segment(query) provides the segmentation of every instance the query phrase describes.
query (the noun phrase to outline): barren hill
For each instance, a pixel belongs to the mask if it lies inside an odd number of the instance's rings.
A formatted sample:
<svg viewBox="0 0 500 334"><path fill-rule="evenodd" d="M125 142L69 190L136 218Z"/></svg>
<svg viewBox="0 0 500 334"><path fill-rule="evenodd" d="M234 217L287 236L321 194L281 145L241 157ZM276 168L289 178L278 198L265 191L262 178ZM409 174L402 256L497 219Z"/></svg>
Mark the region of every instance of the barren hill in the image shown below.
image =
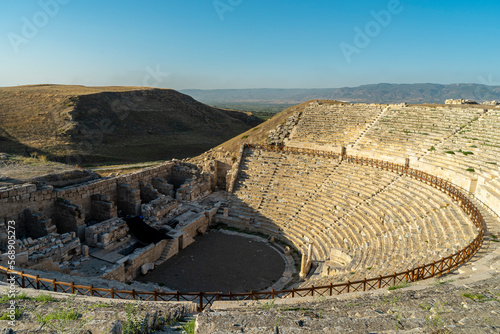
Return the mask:
<svg viewBox="0 0 500 334"><path fill-rule="evenodd" d="M268 144L268 140L269 132L277 127L278 125L286 123L287 119L291 116L299 112L301 112L313 101L319 101L324 104L333 104L344 103L334 100L330 101L326 100L312 100L293 106L282 111L263 123L232 138L197 157L190 160L194 163L202 163L205 159L208 160L217 159L225 162L229 162L235 159L238 152L242 144L246 143L248 144L263 145Z"/></svg>
<svg viewBox="0 0 500 334"><path fill-rule="evenodd" d="M199 154L259 124L260 120L250 114L207 106L186 95L173 90L138 87L94 87L51 85L27 86L0 88L0 152L23 154L36 152L58 160L75 164L103 162L133 162L187 157Z"/></svg>

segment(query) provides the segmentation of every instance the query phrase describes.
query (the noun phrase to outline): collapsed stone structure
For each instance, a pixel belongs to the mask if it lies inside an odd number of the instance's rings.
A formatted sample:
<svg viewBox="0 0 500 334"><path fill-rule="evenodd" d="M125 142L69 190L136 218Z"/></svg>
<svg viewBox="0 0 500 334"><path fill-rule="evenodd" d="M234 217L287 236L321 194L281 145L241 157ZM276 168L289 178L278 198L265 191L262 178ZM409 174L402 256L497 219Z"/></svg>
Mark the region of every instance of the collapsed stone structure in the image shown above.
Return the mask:
<svg viewBox="0 0 500 334"><path fill-rule="evenodd" d="M275 129L270 130L268 137L268 143L277 145L284 142L290 136L291 132L295 127L300 119L301 114L302 113L298 112L288 118L285 124L281 124Z"/></svg>
<svg viewBox="0 0 500 334"><path fill-rule="evenodd" d="M144 264L160 264L194 241L196 235L205 232L220 204L216 203L200 204L200 200L211 194L218 186L212 174L204 172L194 165L174 160L161 165L121 176L100 179L88 177L89 173L78 173L78 179L86 177L85 182L69 186L63 186L72 183L66 175L62 175L63 182L55 176L39 178L36 183L0 189L0 243L3 253L7 249L7 225L9 221L15 221L15 231L18 242L16 256L16 266L35 269L55 270L85 276L88 268L102 266L100 277L122 281L132 280L140 271ZM143 215L144 222L165 235L165 240L154 244L142 245L132 235L123 217ZM7 265L8 254L4 253L0 258L2 264Z"/></svg>
<svg viewBox="0 0 500 334"><path fill-rule="evenodd" d="M484 100L483 105L500 105L500 101L492 100L494 101L485 101Z"/></svg>
<svg viewBox="0 0 500 334"><path fill-rule="evenodd" d="M476 101L467 99L447 99L446 101L445 99L445 104L454 104L458 105L467 104L478 104Z"/></svg>

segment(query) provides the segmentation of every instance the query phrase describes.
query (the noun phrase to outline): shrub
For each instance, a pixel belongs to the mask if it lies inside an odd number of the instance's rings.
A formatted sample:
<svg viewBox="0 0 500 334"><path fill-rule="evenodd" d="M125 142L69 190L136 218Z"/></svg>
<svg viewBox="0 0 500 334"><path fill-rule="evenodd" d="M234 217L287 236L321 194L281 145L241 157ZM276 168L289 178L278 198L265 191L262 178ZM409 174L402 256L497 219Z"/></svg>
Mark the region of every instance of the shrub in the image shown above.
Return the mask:
<svg viewBox="0 0 500 334"><path fill-rule="evenodd" d="M487 298L485 297L480 294L463 293L462 292L462 296L468 298L472 299L473 300L479 300L479 301Z"/></svg>
<svg viewBox="0 0 500 334"><path fill-rule="evenodd" d="M31 299L33 300L41 302L53 302L57 301L52 295L46 294L41 294Z"/></svg>
<svg viewBox="0 0 500 334"><path fill-rule="evenodd" d="M76 310L68 309L58 309L44 316L39 315L38 317L37 315L37 321L46 324L50 322L55 322L55 320L61 320L65 321L78 320L78 319L80 315Z"/></svg>
<svg viewBox="0 0 500 334"><path fill-rule="evenodd" d="M182 326L182 329L188 334L194 334L195 332L196 319L192 319L187 323Z"/></svg>
<svg viewBox="0 0 500 334"><path fill-rule="evenodd" d="M12 320L10 314L9 310L8 312L5 312L1 317L0 315L0 320L5 320L10 321ZM22 313L22 310L18 308L17 307L14 311L14 316L16 320L19 319Z"/></svg>
<svg viewBox="0 0 500 334"><path fill-rule="evenodd" d="M394 290L408 287L411 284L407 283L402 282L388 288L388 290Z"/></svg>
<svg viewBox="0 0 500 334"><path fill-rule="evenodd" d="M12 300L22 300L29 299L31 298L27 296L25 292L22 292L22 293L14 295L14 297L10 299L8 295L3 295L0 299L0 303L9 303L11 299Z"/></svg>
<svg viewBox="0 0 500 334"><path fill-rule="evenodd" d="M75 295L69 298L62 303L58 303L56 309L46 314L42 314L38 312L35 313L36 320L49 328L51 333L63 334L79 334L81 331L92 319L81 320L82 315L87 312L82 302L78 303L75 303Z"/></svg>
<svg viewBox="0 0 500 334"><path fill-rule="evenodd" d="M126 334L134 334L139 332L141 328L144 321L144 317L139 315L138 312L138 306L135 304L130 303L126 305L126 320L123 325L123 333Z"/></svg>

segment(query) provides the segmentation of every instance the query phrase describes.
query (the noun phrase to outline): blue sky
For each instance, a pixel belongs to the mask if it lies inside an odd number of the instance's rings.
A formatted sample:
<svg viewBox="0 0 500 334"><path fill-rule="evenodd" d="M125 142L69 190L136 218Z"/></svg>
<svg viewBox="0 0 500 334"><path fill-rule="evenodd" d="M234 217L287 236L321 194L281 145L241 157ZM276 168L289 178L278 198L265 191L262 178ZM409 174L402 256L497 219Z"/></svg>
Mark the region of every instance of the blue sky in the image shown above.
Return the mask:
<svg viewBox="0 0 500 334"><path fill-rule="evenodd" d="M287 1L277 0L188 0L1 0L0 5L0 86L12 86L22 84L54 83L63 84L151 86L177 89L196 88L332 88L384 82L395 83L480 83L500 85L500 19L500 2L494 1L366 0L341 0Z"/></svg>

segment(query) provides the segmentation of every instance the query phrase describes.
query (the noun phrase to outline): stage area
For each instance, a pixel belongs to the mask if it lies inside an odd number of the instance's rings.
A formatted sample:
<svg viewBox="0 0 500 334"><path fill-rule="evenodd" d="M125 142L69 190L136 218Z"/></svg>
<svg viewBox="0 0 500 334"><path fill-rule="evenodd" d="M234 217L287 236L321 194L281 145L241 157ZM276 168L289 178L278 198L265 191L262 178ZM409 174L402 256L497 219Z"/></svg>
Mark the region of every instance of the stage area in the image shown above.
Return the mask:
<svg viewBox="0 0 500 334"><path fill-rule="evenodd" d="M209 231L204 235L196 237L196 242L181 251L175 256L145 275L136 276L136 281L163 283L166 287L183 292L196 292L200 291L209 292L246 292L251 290L258 291L269 287L280 279L285 269L285 260L279 252L268 243L237 235L230 235L215 231Z"/></svg>

